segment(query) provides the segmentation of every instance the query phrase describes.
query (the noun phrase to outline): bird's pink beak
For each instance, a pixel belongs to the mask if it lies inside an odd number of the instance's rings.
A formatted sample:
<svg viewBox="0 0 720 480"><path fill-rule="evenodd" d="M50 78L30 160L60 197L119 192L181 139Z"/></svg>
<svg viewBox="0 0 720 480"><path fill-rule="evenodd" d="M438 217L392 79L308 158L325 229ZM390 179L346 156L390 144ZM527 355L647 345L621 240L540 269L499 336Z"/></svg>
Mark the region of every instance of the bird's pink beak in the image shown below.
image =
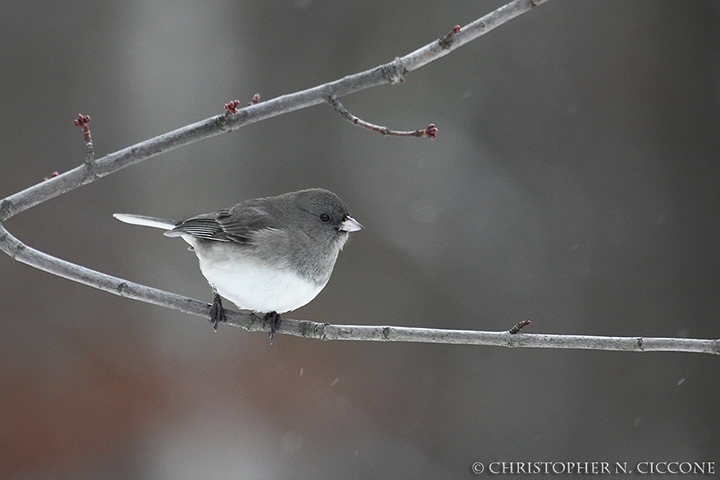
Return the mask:
<svg viewBox="0 0 720 480"><path fill-rule="evenodd" d="M353 218L351 216L347 215L344 220L340 225L339 229L340 231L351 232L362 230L364 227L357 221Z"/></svg>

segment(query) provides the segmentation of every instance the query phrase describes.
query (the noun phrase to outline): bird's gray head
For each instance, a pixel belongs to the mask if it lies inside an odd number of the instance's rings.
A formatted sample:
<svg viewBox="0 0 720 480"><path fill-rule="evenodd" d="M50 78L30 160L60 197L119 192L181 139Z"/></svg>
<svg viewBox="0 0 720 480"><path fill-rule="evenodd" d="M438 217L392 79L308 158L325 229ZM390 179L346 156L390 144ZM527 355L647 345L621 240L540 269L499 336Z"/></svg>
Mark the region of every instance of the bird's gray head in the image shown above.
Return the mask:
<svg viewBox="0 0 720 480"><path fill-rule="evenodd" d="M305 233L318 241L327 240L345 242L349 232L357 231L363 229L362 225L350 216L346 205L336 194L324 189L314 188L286 194L279 197L288 208L292 208L299 212L298 225Z"/></svg>

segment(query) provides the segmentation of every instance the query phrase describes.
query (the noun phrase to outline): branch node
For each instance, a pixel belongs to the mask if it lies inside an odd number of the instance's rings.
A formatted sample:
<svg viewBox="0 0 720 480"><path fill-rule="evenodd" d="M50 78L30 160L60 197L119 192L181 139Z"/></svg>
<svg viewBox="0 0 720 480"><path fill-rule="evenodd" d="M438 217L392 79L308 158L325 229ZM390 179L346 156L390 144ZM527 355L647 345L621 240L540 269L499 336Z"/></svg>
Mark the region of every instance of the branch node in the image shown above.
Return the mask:
<svg viewBox="0 0 720 480"><path fill-rule="evenodd" d="M12 256L11 254L11 259L16 259L17 256L22 252L26 250L26 245L22 243L20 243L15 246Z"/></svg>
<svg viewBox="0 0 720 480"><path fill-rule="evenodd" d="M456 34L460 32L461 28L459 25L456 25L447 35L439 40L440 46L444 49L449 49L453 42L453 38Z"/></svg>
<svg viewBox="0 0 720 480"><path fill-rule="evenodd" d="M533 323L529 320L524 320L519 322L510 329L509 332L512 336L516 334L525 327Z"/></svg>
<svg viewBox="0 0 720 480"><path fill-rule="evenodd" d="M127 282L121 282L117 287L118 294L121 296L125 296L123 295L128 286Z"/></svg>
<svg viewBox="0 0 720 480"><path fill-rule="evenodd" d="M13 205L11 201L6 199L4 199L0 204L0 223L1 223L6 219L11 216L11 212Z"/></svg>
<svg viewBox="0 0 720 480"><path fill-rule="evenodd" d="M240 101L236 99L224 104L225 114L215 117L215 123L219 130L223 131L227 131L226 128L229 119L234 116L238 115L239 111ZM248 105L252 105L259 102L260 98L259 94L255 94Z"/></svg>
<svg viewBox="0 0 720 480"><path fill-rule="evenodd" d="M382 330L382 335L385 340L389 340L390 338L390 327L384 327Z"/></svg>
<svg viewBox="0 0 720 480"><path fill-rule="evenodd" d="M86 115L78 114L78 117L72 122L76 126L81 127L83 134L85 144L86 148L86 154L85 163L89 165L93 164L95 158L93 145L89 126L90 120L90 116Z"/></svg>
<svg viewBox="0 0 720 480"><path fill-rule="evenodd" d="M313 323L308 321L301 322L300 328L301 336L307 338L318 338L322 339L322 337L317 335L317 332L320 326L316 327Z"/></svg>
<svg viewBox="0 0 720 480"><path fill-rule="evenodd" d="M389 83L393 85L403 83L404 81L404 75L407 71L400 58L396 57L393 62L383 65L381 69L383 77L387 79Z"/></svg>
<svg viewBox="0 0 720 480"><path fill-rule="evenodd" d="M637 345L640 350L644 351L644 339L641 337L640 336L637 340Z"/></svg>

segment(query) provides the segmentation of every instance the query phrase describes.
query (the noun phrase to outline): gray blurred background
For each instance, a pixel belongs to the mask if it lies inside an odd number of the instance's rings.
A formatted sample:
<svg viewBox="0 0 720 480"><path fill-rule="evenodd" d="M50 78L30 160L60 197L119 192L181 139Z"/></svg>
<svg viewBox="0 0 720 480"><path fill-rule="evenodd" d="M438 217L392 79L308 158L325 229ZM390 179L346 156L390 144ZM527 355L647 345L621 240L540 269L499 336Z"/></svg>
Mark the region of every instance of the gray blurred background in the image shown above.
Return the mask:
<svg viewBox="0 0 720 480"><path fill-rule="evenodd" d="M523 318L534 321L528 332L720 338L720 162L720 3L707 1L552 1L406 77L404 85L375 88L341 99L352 113L379 125L411 130L435 123L440 129L438 140L388 138L353 127L325 105L295 112L162 155L41 205L6 222L7 229L31 246L100 271L207 301L212 294L183 242L113 220L112 212L130 212L178 219L231 205L240 200L318 186L337 192L367 229L351 236L328 286L313 303L287 316L329 322L505 331ZM323 342L279 336L271 347L266 335L222 326L216 334L204 319L110 295L36 270L0 255L0 478L270 479L275 478L465 478L473 461L653 461L720 461L718 359L707 355L540 350L460 346ZM71 122L79 112L89 115L98 157L223 111L223 103L238 97L244 104L258 91L265 100L387 63L502 5L502 1L393 2L136 0L99 2L0 1L0 198L83 162L82 134Z"/></svg>

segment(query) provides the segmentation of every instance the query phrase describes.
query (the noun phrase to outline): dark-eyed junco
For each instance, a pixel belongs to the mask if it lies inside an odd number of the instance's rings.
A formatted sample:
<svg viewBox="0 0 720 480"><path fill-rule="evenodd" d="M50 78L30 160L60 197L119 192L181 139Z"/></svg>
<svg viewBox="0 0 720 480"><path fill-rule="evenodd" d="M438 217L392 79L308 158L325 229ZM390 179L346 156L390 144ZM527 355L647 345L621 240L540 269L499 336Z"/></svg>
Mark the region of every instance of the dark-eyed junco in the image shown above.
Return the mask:
<svg viewBox="0 0 720 480"><path fill-rule="evenodd" d="M225 319L219 294L235 303L238 308L266 314L264 319L271 322L271 341L278 323L280 314L302 307L315 298L328 282L338 255L348 238L348 233L362 229L362 225L350 216L344 202L332 192L316 188L270 197L247 200L227 209L196 216L181 222L128 214L114 214L115 218L126 223L164 229L168 237L180 237L188 243L198 258L201 271L210 284L215 294L210 320L216 329L218 322Z"/></svg>

